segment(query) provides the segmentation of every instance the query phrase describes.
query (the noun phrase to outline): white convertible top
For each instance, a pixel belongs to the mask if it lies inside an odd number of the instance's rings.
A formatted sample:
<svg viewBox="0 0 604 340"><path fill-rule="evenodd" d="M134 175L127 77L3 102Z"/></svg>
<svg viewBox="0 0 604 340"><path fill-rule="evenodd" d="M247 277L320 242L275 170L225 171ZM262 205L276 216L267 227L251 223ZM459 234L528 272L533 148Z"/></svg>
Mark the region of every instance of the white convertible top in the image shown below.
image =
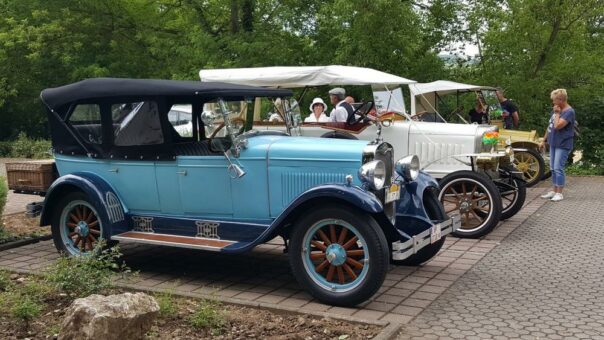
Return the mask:
<svg viewBox="0 0 604 340"><path fill-rule="evenodd" d="M335 65L327 66L284 66L249 68L238 68L222 69L200 70L199 74L202 82L222 82L256 86L290 88L295 88L328 85L334 86L355 85L396 85L413 84L415 81L372 69L359 67Z"/></svg>
<svg viewBox="0 0 604 340"><path fill-rule="evenodd" d="M466 84L451 81L441 80L431 82L429 83L420 83L410 84L409 86L411 98L411 115L424 111L431 112L436 112L437 102L437 95L440 96L462 92L486 90L497 90L494 87Z"/></svg>

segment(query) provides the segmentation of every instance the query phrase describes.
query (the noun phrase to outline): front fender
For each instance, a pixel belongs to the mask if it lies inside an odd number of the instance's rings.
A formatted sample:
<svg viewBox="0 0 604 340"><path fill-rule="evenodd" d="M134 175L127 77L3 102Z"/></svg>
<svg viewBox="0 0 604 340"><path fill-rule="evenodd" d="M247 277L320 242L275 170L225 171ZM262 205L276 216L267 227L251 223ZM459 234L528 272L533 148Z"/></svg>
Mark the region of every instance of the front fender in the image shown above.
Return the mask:
<svg viewBox="0 0 604 340"><path fill-rule="evenodd" d="M351 186L344 184L326 184L311 188L296 197L277 218L273 221L269 227L253 244L258 244L267 241L278 234L280 228L289 222L293 222L293 216L298 216L299 210L305 210L305 205L321 199L328 199L335 202L345 202L362 210L370 214L375 214L383 212L383 206L380 200L374 194L363 189L357 186Z"/></svg>
<svg viewBox="0 0 604 340"><path fill-rule="evenodd" d="M396 206L396 215L395 226L400 235L403 236L402 240L406 240L414 235L418 234L431 227L434 223L430 218L425 208L424 199L424 194L426 190L436 190L437 193L439 189L438 182L430 175L421 170L419 175L415 181L403 183L403 189L401 192L401 197Z"/></svg>
<svg viewBox="0 0 604 340"><path fill-rule="evenodd" d="M119 199L118 195L108 183L100 177L92 173L84 172L79 172L63 176L54 181L46 194L43 209L41 213L40 226L50 225L57 202L68 193L76 191L80 191L86 194L91 203L95 208L99 215L104 227L104 237L109 240L111 232L114 228L123 229L126 225L124 216L127 211Z"/></svg>

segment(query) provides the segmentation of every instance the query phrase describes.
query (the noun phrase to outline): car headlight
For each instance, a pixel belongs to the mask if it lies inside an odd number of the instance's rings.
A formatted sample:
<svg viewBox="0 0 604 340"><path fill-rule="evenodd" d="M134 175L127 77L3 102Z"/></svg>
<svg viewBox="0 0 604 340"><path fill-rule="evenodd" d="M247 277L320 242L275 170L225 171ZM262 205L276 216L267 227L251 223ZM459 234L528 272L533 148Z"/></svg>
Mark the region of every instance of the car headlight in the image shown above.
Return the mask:
<svg viewBox="0 0 604 340"><path fill-rule="evenodd" d="M385 183L386 171L384 163L380 160L375 160L363 164L359 170L358 176L361 181L369 185L371 189L375 190L379 190L383 188Z"/></svg>
<svg viewBox="0 0 604 340"><path fill-rule="evenodd" d="M397 161L395 165L395 169L397 173L401 176L407 181L414 181L419 176L420 166L420 162L418 156L414 155L411 155L404 157Z"/></svg>
<svg viewBox="0 0 604 340"><path fill-rule="evenodd" d="M513 147L508 145L505 149L505 154L510 157L514 155Z"/></svg>

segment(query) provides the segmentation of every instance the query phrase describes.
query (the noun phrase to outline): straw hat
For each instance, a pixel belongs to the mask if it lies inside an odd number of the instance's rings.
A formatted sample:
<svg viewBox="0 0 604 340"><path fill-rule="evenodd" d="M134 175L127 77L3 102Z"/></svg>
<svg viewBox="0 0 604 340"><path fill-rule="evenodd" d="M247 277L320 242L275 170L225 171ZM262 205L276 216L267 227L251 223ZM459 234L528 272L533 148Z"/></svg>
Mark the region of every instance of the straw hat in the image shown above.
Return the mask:
<svg viewBox="0 0 604 340"><path fill-rule="evenodd" d="M325 111L327 110L327 106L321 98L317 97L313 99L313 101L310 106L310 111L312 112L315 104L319 104L323 105L323 111Z"/></svg>

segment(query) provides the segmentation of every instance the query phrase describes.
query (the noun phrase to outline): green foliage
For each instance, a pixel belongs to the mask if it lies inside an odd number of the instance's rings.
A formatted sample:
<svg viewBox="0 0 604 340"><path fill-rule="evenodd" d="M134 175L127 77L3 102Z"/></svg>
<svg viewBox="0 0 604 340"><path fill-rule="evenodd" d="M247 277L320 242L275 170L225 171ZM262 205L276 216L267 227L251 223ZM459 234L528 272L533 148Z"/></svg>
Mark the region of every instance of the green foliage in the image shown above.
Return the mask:
<svg viewBox="0 0 604 340"><path fill-rule="evenodd" d="M29 138L25 132L21 132L16 140L12 142L10 156L16 158L31 158L38 159L49 158L52 156L50 154L51 144L49 140L33 139Z"/></svg>
<svg viewBox="0 0 604 340"><path fill-rule="evenodd" d="M567 167L565 170L567 175L584 176L604 176L604 168L601 166L589 165L584 163L580 161L579 162Z"/></svg>
<svg viewBox="0 0 604 340"><path fill-rule="evenodd" d="M604 110L604 97L598 96L594 93L577 93L577 104L575 107L577 120L579 120L580 136L577 140L576 149L582 150L582 157L581 161L584 169L589 169L594 168L602 174L604 167L604 132L601 115Z"/></svg>
<svg viewBox="0 0 604 340"><path fill-rule="evenodd" d="M168 318L173 316L177 313L177 308L172 291L168 291L155 294L155 298L160 308L160 316Z"/></svg>
<svg viewBox="0 0 604 340"><path fill-rule="evenodd" d="M17 299L12 306L11 311L12 316L23 321L28 322L37 317L41 314L42 308L39 302L35 301L29 296L25 295Z"/></svg>
<svg viewBox="0 0 604 340"><path fill-rule="evenodd" d="M118 246L110 249L103 249L103 242L99 242L91 254L83 256L63 256L56 261L46 274L46 280L54 287L59 290L76 297L85 297L94 293L101 293L111 287L111 280L113 275L117 273L124 274L130 273L130 269L123 262L119 263L121 256Z"/></svg>
<svg viewBox="0 0 604 340"><path fill-rule="evenodd" d="M6 291L11 285L12 284L10 278L9 273L0 270L0 291Z"/></svg>
<svg viewBox="0 0 604 340"><path fill-rule="evenodd" d="M8 189L5 177L0 176L0 230L2 230L2 221L1 223L2 214L6 201L8 190Z"/></svg>
<svg viewBox="0 0 604 340"><path fill-rule="evenodd" d="M0 157L9 157L11 156L12 144L10 141L0 141Z"/></svg>
<svg viewBox="0 0 604 340"><path fill-rule="evenodd" d="M199 329L207 329L214 335L220 335L224 330L227 323L224 314L219 310L220 304L217 302L208 300L204 300L194 313L190 316L190 322L193 327Z"/></svg>
<svg viewBox="0 0 604 340"><path fill-rule="evenodd" d="M24 322L25 328L29 325L29 322L39 316L46 307L45 298L53 293L53 288L49 286L45 282L35 278L29 278L23 283L14 284L8 281L3 292L0 295L0 313L10 316Z"/></svg>

